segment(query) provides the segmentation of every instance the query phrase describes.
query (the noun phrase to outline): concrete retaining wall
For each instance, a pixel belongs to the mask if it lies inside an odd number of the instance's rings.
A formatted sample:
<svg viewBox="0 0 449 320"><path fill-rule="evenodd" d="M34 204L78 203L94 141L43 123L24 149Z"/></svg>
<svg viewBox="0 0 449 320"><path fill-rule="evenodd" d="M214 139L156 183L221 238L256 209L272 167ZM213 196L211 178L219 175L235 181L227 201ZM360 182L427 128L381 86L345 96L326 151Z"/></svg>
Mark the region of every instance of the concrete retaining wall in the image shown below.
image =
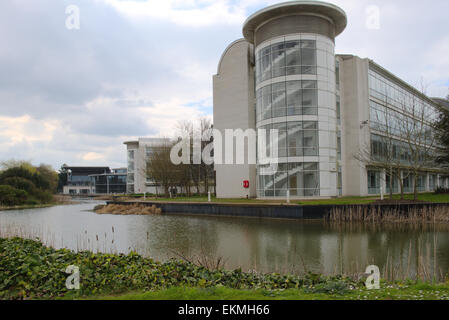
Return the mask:
<svg viewBox="0 0 449 320"><path fill-rule="evenodd" d="M433 207L444 206L449 208L449 203L445 204L425 203L414 204L380 205L327 205L311 206L289 205L266 205L226 204L204 203L181 203L141 202L123 202L107 201L108 204L132 205L137 204L150 206L154 205L162 210L164 214L199 215L210 215L217 216L240 217L265 218L290 219L323 219L330 213L333 208L344 208L365 206L372 207L380 207L384 210L391 209L398 209L406 215L410 209L429 207Z"/></svg>

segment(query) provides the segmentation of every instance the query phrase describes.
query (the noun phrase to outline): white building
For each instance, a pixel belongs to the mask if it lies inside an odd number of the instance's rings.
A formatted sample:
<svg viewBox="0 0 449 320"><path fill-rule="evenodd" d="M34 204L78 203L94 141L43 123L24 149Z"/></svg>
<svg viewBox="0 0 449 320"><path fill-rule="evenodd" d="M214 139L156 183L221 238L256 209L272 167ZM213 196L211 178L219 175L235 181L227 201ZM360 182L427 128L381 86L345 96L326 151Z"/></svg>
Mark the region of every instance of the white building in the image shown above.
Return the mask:
<svg viewBox="0 0 449 320"><path fill-rule="evenodd" d="M276 129L279 133L278 145L279 165L277 173L270 175L261 174L265 166L251 164L237 165L216 164L217 184L217 198L257 197L262 198L285 198L288 192L292 198L305 198L347 196L361 196L380 193L381 187L385 192L389 183L385 171L373 169L363 163L355 156L366 147L375 153L378 140L383 133L373 117L378 115L378 105L396 113L398 99L417 101L434 109L436 116L439 106L436 102L370 60L348 55L335 55L335 38L346 29L347 17L343 10L332 4L316 1L290 1L265 8L249 17L243 27L244 38L231 43L220 59L217 73L213 79L214 101L214 128L219 130L224 138L226 129ZM426 168L419 177L419 191L432 191L438 186L448 186L447 173L434 168ZM403 183L412 186L411 177L406 177ZM249 181L249 188L244 188L243 181Z"/></svg>
<svg viewBox="0 0 449 320"><path fill-rule="evenodd" d="M158 138L140 138L136 141L132 141L123 143L127 146L127 160L128 166L127 189L127 193L132 194L136 193L139 194L145 193L152 194L156 194L160 192L159 185L147 178L146 171L146 165L148 160L152 153L159 147L168 143L168 139Z"/></svg>

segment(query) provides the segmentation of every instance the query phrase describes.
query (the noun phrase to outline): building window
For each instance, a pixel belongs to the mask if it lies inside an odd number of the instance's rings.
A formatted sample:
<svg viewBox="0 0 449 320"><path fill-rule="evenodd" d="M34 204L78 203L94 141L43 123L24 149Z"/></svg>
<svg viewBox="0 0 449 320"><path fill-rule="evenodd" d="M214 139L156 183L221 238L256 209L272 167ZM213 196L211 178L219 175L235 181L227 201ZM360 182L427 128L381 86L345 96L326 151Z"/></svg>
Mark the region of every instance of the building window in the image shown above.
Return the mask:
<svg viewBox="0 0 449 320"><path fill-rule="evenodd" d="M427 179L426 175L419 174L417 178L417 188L418 192L422 192L426 191L426 179Z"/></svg>
<svg viewBox="0 0 449 320"><path fill-rule="evenodd" d="M318 96L317 81L302 80L304 81L290 81L278 83L260 88L256 94L256 106L257 120L260 121L279 117L299 115L318 115Z"/></svg>
<svg viewBox="0 0 449 320"><path fill-rule="evenodd" d="M337 158L340 162L342 159L342 146L341 131L338 131L337 134Z"/></svg>
<svg viewBox="0 0 449 320"><path fill-rule="evenodd" d="M404 172L403 175L403 189L405 193L411 193L413 190L413 179L411 175L412 174L408 172Z"/></svg>
<svg viewBox="0 0 449 320"><path fill-rule="evenodd" d="M391 178L389 172L386 172L386 193L389 194L390 192L390 179L391 181L392 189L393 189L392 193L398 193L399 191L399 186L398 181L394 173L393 172L393 176Z"/></svg>
<svg viewBox="0 0 449 320"><path fill-rule="evenodd" d="M312 75L317 75L317 57L316 40L298 40L296 41L279 42L263 48L256 53L256 84L270 79L287 75L299 75L303 74Z"/></svg>
<svg viewBox="0 0 449 320"><path fill-rule="evenodd" d="M284 163L278 165L278 169L276 173L272 175L263 175L259 174L259 178L258 193L259 197L286 197L287 193L287 190L290 190L290 196L295 197L311 197L320 195L320 182L319 163ZM259 166L259 173L263 168Z"/></svg>
<svg viewBox="0 0 449 320"><path fill-rule="evenodd" d="M380 172L376 171L372 171L370 169L368 172L368 194L380 194Z"/></svg>
<svg viewBox="0 0 449 320"><path fill-rule="evenodd" d="M278 130L278 155L280 158L287 157L294 157L317 156L319 152L318 133L318 122L314 121L306 121L302 122L284 122L271 125L267 125L260 128L266 130L266 140L268 145L271 137L270 130ZM270 150L266 150L269 155Z"/></svg>
<svg viewBox="0 0 449 320"><path fill-rule="evenodd" d="M337 90L340 90L340 64L338 60L336 60L336 65L335 63L336 69L335 73L336 77L336 86Z"/></svg>
<svg viewBox="0 0 449 320"><path fill-rule="evenodd" d="M337 117L337 121L338 125L341 125L341 105L340 96L337 95L336 98L336 105Z"/></svg>
<svg viewBox="0 0 449 320"><path fill-rule="evenodd" d="M343 182L342 169L339 165L338 170L337 183L337 187L339 194L339 196L342 196L343 194Z"/></svg>
<svg viewBox="0 0 449 320"><path fill-rule="evenodd" d="M436 186L436 175L429 175L429 191L433 192L434 190L435 192Z"/></svg>

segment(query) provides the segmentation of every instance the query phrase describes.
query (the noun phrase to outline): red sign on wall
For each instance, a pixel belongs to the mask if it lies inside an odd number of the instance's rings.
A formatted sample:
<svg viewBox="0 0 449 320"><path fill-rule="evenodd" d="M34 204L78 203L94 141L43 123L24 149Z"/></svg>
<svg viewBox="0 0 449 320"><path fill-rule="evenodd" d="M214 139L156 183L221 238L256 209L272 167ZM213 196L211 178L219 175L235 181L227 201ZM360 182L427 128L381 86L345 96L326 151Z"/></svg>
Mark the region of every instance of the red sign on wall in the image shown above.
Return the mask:
<svg viewBox="0 0 449 320"><path fill-rule="evenodd" d="M243 186L246 190L247 189L250 187L250 182L248 180L244 180L243 182Z"/></svg>

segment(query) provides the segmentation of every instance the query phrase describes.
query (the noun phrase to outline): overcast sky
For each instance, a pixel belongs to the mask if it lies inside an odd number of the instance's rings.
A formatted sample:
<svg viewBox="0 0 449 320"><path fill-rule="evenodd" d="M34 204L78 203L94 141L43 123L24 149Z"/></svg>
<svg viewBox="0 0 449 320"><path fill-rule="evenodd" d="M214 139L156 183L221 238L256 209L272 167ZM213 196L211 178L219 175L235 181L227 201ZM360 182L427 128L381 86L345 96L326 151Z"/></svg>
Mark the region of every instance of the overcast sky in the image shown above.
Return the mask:
<svg viewBox="0 0 449 320"><path fill-rule="evenodd" d="M34 164L47 163L57 169L64 163L71 165L105 165L113 167L126 166L126 148L122 142L142 137L172 136L177 121L212 115L212 77L216 72L220 56L229 43L242 37L242 25L247 16L259 9L280 1L258 0L71 0L0 0L0 161L11 159L31 160ZM446 96L449 92L449 0L418 1L411 0L332 0L347 12L349 22L346 31L336 39L336 52L368 57L416 87L423 78L430 96ZM66 7L75 4L80 10L80 30L66 28ZM373 5L380 9L380 29L372 28L372 10L366 8Z"/></svg>

